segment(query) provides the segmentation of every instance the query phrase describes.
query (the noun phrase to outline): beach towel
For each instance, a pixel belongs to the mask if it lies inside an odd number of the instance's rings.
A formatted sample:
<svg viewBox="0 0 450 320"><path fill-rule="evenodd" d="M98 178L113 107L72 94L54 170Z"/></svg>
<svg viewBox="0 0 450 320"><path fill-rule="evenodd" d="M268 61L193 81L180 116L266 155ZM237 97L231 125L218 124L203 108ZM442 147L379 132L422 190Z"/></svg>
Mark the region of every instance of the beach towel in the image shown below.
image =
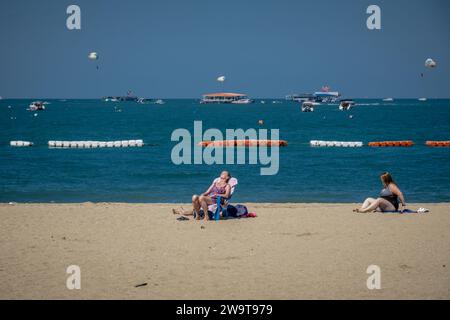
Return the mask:
<svg viewBox="0 0 450 320"><path fill-rule="evenodd" d="M423 208L419 208L418 210L414 210L406 209L402 211L398 210L399 211L383 211L380 213L387 214L392 213L401 214L405 214L422 213L428 213L429 211L429 209Z"/></svg>

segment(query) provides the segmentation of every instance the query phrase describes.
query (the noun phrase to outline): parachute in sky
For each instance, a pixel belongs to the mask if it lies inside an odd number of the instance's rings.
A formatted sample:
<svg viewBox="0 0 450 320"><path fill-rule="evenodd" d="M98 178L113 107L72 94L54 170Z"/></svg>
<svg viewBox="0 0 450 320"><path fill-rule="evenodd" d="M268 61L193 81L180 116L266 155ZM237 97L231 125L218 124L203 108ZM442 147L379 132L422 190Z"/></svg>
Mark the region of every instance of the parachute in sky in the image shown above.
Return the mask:
<svg viewBox="0 0 450 320"><path fill-rule="evenodd" d="M218 82L225 82L226 77L224 76L219 76L217 79Z"/></svg>
<svg viewBox="0 0 450 320"><path fill-rule="evenodd" d="M430 68L434 68L438 65L437 64L433 59L429 58L425 61L425 67Z"/></svg>
<svg viewBox="0 0 450 320"><path fill-rule="evenodd" d="M99 58L99 56L97 52L91 52L90 54L89 52L88 58L92 61L97 61ZM96 69L99 70L99 66L97 64Z"/></svg>
<svg viewBox="0 0 450 320"><path fill-rule="evenodd" d="M95 52L91 52L90 54L89 52L88 58L91 60L98 60L99 57L97 53Z"/></svg>

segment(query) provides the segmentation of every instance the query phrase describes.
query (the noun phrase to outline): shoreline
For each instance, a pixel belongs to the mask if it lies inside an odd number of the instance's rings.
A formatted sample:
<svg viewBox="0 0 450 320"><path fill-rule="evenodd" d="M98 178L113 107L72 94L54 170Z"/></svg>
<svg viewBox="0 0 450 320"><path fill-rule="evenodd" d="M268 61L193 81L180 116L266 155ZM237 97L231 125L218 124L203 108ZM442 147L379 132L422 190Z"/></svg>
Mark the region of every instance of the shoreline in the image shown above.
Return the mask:
<svg viewBox="0 0 450 320"><path fill-rule="evenodd" d="M215 222L191 221L179 222L170 210L179 204L80 203L76 204L53 204L0 204L0 284L0 299L277 299L450 299L450 204L410 204L408 208L427 207L431 213L421 214L358 214L351 212L356 204L245 203L250 211L257 213L258 217ZM71 265L79 265L81 270L81 290L68 290L66 268ZM369 276L366 272L369 265L378 265L381 270L381 290L368 290L366 283Z"/></svg>
<svg viewBox="0 0 450 320"><path fill-rule="evenodd" d="M179 202L170 203L172 202L119 202L107 201L95 202L91 201L75 202L18 202L12 201L10 202L0 202L0 206L23 205L92 205L102 205L106 204L129 205L156 205L179 206L190 206L190 203L183 202L177 203ZM262 206L266 205L270 206L283 205L322 205L326 206L329 205L333 206L338 205L354 205L356 206L361 205L361 202L244 202L240 202L247 206L253 205L254 206ZM439 205L450 205L450 202L415 202L413 203L408 203L407 207L413 207ZM233 203L237 203L235 200Z"/></svg>

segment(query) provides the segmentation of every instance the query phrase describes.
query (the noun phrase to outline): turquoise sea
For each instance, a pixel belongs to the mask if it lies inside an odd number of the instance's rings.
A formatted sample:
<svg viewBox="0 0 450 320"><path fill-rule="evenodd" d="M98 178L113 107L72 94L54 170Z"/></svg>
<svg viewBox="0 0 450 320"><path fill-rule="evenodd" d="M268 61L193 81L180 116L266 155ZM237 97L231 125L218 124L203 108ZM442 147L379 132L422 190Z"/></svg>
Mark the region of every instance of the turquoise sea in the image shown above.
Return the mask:
<svg viewBox="0 0 450 320"><path fill-rule="evenodd" d="M448 202L450 198L450 148L429 148L424 145L426 140L450 140L450 100L396 100L392 102L377 100L356 100L359 105L349 112L338 111L338 105L324 105L317 107L315 113L301 113L299 104L278 99L282 103L272 103L273 99L265 99L265 105L258 100L252 105L200 105L197 100L167 100L165 105L146 104L142 105L131 102L105 102L98 100L49 100L45 111L35 113L26 110L32 100L0 100L0 202L189 202L192 194L203 192L222 169L227 169L240 180L233 202L358 202L369 196L376 196L381 188L378 174L389 170L405 195L407 202ZM260 176L260 165L174 165L171 160L171 150L177 143L171 141L171 133L178 128L186 128L192 132L195 120L203 120L203 128L231 129L263 128L280 130L280 138L288 141L290 146L280 149L280 172L274 176ZM48 140L96 140L103 141L143 139L147 146L140 148L96 149L48 149ZM356 141L412 140L417 144L409 148L311 148L309 140ZM29 148L15 148L8 146L11 140L32 140L36 146ZM258 120L264 120L264 126L258 126Z"/></svg>

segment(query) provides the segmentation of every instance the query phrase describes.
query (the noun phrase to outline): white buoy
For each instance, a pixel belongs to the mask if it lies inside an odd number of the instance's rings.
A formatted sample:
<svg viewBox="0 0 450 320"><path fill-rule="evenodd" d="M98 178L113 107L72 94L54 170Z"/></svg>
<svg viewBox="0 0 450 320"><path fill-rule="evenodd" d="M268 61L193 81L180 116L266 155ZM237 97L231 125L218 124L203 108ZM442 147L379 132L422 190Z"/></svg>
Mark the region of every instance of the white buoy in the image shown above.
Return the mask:
<svg viewBox="0 0 450 320"><path fill-rule="evenodd" d="M10 146L15 147L29 147L33 146L33 142L27 141L10 141Z"/></svg>

